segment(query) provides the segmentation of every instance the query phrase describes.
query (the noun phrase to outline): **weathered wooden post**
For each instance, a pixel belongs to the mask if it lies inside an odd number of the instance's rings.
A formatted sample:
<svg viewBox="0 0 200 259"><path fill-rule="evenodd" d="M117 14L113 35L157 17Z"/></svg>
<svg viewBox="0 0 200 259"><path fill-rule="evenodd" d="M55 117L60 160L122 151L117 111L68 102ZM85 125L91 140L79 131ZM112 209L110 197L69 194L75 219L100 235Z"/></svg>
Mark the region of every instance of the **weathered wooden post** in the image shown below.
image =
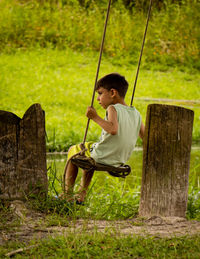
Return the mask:
<svg viewBox="0 0 200 259"><path fill-rule="evenodd" d="M27 196L38 195L46 195L48 186L47 183L46 155L45 132L45 116L40 104L34 104L27 110L22 119L21 119L14 114L6 111L0 111L0 200L8 200L23 199Z"/></svg>
<svg viewBox="0 0 200 259"><path fill-rule="evenodd" d="M185 217L187 206L189 169L192 138L192 133L194 113L192 110L186 109L181 107L157 104L153 104L148 106L147 112L145 133L143 151L143 172L142 179L141 196L139 212L139 216L153 216L153 215L166 217L170 216L181 217Z"/></svg>

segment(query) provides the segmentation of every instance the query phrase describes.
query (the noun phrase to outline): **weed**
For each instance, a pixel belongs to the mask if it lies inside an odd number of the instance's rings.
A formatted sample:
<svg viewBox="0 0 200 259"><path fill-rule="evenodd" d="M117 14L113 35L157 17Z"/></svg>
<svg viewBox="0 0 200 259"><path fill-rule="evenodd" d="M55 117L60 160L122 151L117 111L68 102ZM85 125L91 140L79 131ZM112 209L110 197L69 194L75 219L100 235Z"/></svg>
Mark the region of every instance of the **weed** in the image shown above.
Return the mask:
<svg viewBox="0 0 200 259"><path fill-rule="evenodd" d="M200 220L200 188L196 187L191 187L192 190L190 191L189 195L188 200L187 215L186 215L188 219L193 219Z"/></svg>

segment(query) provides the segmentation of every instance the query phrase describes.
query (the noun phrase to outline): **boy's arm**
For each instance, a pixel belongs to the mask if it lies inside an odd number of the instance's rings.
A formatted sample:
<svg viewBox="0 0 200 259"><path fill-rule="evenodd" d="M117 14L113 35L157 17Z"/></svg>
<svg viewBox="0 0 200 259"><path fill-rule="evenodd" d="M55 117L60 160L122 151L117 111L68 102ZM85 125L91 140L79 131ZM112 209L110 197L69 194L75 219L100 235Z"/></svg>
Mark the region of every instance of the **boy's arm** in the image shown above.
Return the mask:
<svg viewBox="0 0 200 259"><path fill-rule="evenodd" d="M107 110L108 114L108 119L106 120L102 119L97 113L96 110L92 107L88 107L86 114L86 116L90 119L91 119L95 122L103 129L108 133L112 135L116 135L118 131L118 126L117 113L114 107L113 106L109 106Z"/></svg>
<svg viewBox="0 0 200 259"><path fill-rule="evenodd" d="M143 139L145 131L145 127L143 123L141 123L141 125L139 133L140 138Z"/></svg>

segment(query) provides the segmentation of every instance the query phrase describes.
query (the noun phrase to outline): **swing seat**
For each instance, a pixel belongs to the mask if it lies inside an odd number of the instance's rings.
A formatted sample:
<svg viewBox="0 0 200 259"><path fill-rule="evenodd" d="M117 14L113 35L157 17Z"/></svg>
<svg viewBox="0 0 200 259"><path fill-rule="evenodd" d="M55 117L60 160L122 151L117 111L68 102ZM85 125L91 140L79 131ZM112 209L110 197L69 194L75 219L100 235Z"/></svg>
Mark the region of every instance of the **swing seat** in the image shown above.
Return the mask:
<svg viewBox="0 0 200 259"><path fill-rule="evenodd" d="M71 157L71 162L77 166L85 170L106 171L111 175L115 177L120 177L124 178L131 173L131 169L129 165L122 165L118 167L116 167L99 163L96 163L95 160L90 157L87 157L82 155L78 155L72 158Z"/></svg>

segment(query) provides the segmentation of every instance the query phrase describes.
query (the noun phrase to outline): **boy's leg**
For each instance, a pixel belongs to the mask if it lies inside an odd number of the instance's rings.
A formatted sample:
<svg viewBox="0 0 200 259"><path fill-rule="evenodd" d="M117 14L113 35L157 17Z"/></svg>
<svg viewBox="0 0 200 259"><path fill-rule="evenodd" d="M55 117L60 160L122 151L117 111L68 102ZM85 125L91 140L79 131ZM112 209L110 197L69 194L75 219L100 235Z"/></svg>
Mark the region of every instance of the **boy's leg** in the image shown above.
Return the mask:
<svg viewBox="0 0 200 259"><path fill-rule="evenodd" d="M83 202L85 198L88 188L93 176L94 172L95 171L91 171L83 170L83 174L81 180L81 182L78 195L77 196L79 202Z"/></svg>
<svg viewBox="0 0 200 259"><path fill-rule="evenodd" d="M65 184L65 189L64 191L67 196L68 196L72 195L75 182L78 172L78 167L75 165L71 163L73 162L69 161L66 171L65 176L65 180L64 178Z"/></svg>

